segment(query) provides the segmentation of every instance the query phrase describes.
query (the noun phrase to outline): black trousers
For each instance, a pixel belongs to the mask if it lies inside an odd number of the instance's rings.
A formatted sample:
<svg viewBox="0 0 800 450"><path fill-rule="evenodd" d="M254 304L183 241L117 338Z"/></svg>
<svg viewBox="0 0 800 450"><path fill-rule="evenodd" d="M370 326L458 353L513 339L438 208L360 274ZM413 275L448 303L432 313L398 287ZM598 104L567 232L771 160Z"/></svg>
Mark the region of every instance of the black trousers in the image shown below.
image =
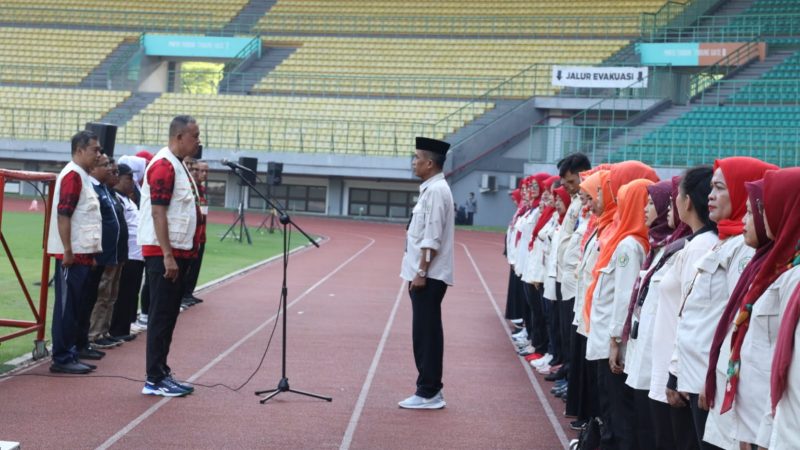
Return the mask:
<svg viewBox="0 0 800 450"><path fill-rule="evenodd" d="M198 252L198 258L191 260L190 266L187 274L183 296L185 298L192 296L197 285L202 263L202 260L205 248L205 243L201 243Z"/></svg>
<svg viewBox="0 0 800 450"><path fill-rule="evenodd" d="M699 448L706 450L716 450L720 448L712 444L703 441L703 436L708 415L708 411L703 410L699 406L699 394L689 394L690 400L690 407Z"/></svg>
<svg viewBox="0 0 800 450"><path fill-rule="evenodd" d="M510 271L505 312L505 318L509 320L523 319L528 320L524 310L526 303L523 288L524 283L521 280L515 273L513 267L510 267Z"/></svg>
<svg viewBox="0 0 800 450"><path fill-rule="evenodd" d="M681 408L674 408L670 407L670 412L671 424L676 445L675 449L684 449L699 450L700 448L696 435L695 426L691 410L688 405Z"/></svg>
<svg viewBox="0 0 800 450"><path fill-rule="evenodd" d="M562 300L558 302L559 316L559 335L561 362L566 364L570 364L572 359L571 354L571 343L573 335L573 328L572 323L574 318L574 314L573 310L574 306L574 298L566 300Z"/></svg>
<svg viewBox="0 0 800 450"><path fill-rule="evenodd" d="M88 276L85 298L80 299L78 311L78 329L76 345L79 351L88 348L89 344L89 340L88 336L91 323L91 315L98 297L98 290L101 279L106 266L95 265L90 270Z"/></svg>
<svg viewBox="0 0 800 450"><path fill-rule="evenodd" d="M150 304L150 277L145 267L144 276L143 275L144 280L140 296L140 309L141 313L146 315L149 314Z"/></svg>
<svg viewBox="0 0 800 450"><path fill-rule="evenodd" d="M409 290L412 306L412 337L415 362L418 373L416 395L425 398L432 398L442 389L443 361L443 352L444 342L441 309L441 304L448 286L442 281L428 278L424 288L417 290Z"/></svg>
<svg viewBox="0 0 800 450"><path fill-rule="evenodd" d="M587 342L587 338L577 332L577 327L572 326L572 335L570 353L566 410L566 415L573 416L580 420L586 420L599 415L596 403L597 370L596 361L587 361L585 358Z"/></svg>
<svg viewBox="0 0 800 450"><path fill-rule="evenodd" d="M634 426L636 419L634 415L634 390L625 384L626 374L615 374L611 372L607 359L600 361L601 372L605 372L605 377L608 400L608 417L604 420L611 432L612 440L611 448L623 450L630 450L638 448Z"/></svg>
<svg viewBox="0 0 800 450"><path fill-rule="evenodd" d="M128 260L123 267L120 277L119 293L114 306L109 332L110 336L125 336L130 334L130 325L136 319L137 303L142 282L144 266L144 261L132 260Z"/></svg>
<svg viewBox="0 0 800 450"><path fill-rule="evenodd" d="M633 420L634 418L633 428L639 449L657 449L657 443L651 415L651 409L649 395L649 390L633 390L633 399L634 403Z"/></svg>
<svg viewBox="0 0 800 450"><path fill-rule="evenodd" d="M554 365L562 363L562 355L560 352L561 347L559 330L560 328L559 308L556 300L543 298L543 305L546 317L546 325L549 345L548 346L548 351L553 357L550 364Z"/></svg>
<svg viewBox="0 0 800 450"><path fill-rule="evenodd" d="M91 266L73 264L70 268L63 268L61 260L56 259L55 268L55 294L51 326L52 348L52 358L55 363L62 364L69 364L76 360L78 356L77 340L78 330L78 319L82 299L86 294Z"/></svg>
<svg viewBox="0 0 800 450"><path fill-rule="evenodd" d="M531 310L529 337L533 346L537 352L543 355L548 352L549 342L547 320L545 313L541 291L531 284L524 283L524 291L526 296L526 300Z"/></svg>
<svg viewBox="0 0 800 450"><path fill-rule="evenodd" d="M150 277L150 307L148 317L148 324L146 354L146 370L148 382L158 382L171 373L167 361L175 327L180 309L183 291L183 285L190 262L190 259L176 259L178 266L178 277L174 282L164 278L165 271L163 257L145 257L145 268Z"/></svg>

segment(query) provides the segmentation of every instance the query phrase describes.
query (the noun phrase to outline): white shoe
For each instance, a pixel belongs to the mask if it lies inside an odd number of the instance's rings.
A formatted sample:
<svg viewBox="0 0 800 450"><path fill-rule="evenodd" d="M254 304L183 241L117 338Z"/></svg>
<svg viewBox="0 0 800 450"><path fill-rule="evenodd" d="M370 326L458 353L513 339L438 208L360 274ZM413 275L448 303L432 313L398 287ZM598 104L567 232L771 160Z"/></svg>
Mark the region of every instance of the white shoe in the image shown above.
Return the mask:
<svg viewBox="0 0 800 450"><path fill-rule="evenodd" d="M548 363L544 365L537 368L537 372L541 374L550 374L550 371L551 367Z"/></svg>
<svg viewBox="0 0 800 450"><path fill-rule="evenodd" d="M513 333L512 336L515 339L527 339L528 337L527 331L524 327L520 332L516 333Z"/></svg>
<svg viewBox="0 0 800 450"><path fill-rule="evenodd" d="M146 324L145 326L138 325L138 321L136 322L131 323L130 328L131 332L134 333L140 333L147 330Z"/></svg>
<svg viewBox="0 0 800 450"><path fill-rule="evenodd" d="M553 357L551 354L545 354L542 358L532 361L531 364L534 368L538 369L544 366L549 364Z"/></svg>
<svg viewBox="0 0 800 450"><path fill-rule="evenodd" d="M398 403L398 407L406 409L440 409L445 407L446 403L440 390L440 392L433 397L429 399L415 395L412 396Z"/></svg>

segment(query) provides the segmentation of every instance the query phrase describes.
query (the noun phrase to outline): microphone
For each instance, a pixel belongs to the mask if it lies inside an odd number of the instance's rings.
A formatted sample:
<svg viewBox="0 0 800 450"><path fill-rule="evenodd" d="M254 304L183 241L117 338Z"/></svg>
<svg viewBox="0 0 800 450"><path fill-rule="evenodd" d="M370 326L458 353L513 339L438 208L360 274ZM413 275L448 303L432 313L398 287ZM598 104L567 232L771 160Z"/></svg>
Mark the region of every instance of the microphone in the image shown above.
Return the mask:
<svg viewBox="0 0 800 450"><path fill-rule="evenodd" d="M220 163L232 169L236 170L237 169L247 171L247 172L255 174L255 172L249 168L248 168L237 163L226 159L222 159Z"/></svg>

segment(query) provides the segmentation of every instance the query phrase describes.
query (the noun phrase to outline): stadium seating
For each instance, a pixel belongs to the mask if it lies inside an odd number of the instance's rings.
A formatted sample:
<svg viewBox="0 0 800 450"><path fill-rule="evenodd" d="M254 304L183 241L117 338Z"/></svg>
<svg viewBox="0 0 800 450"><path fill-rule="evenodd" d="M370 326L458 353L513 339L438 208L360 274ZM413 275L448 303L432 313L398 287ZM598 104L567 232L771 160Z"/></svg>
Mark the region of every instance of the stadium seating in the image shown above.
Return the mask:
<svg viewBox="0 0 800 450"><path fill-rule="evenodd" d="M4 10L0 11L0 18L4 22L16 22L38 24L57 24L87 26L112 26L118 28L146 28L184 29L191 28L207 29L220 28L225 25L247 4L249 0L192 0L191 7L187 8L187 2L164 0L133 0L119 1L97 0L3 0Z"/></svg>
<svg viewBox="0 0 800 450"><path fill-rule="evenodd" d="M728 103L735 104L800 104L800 53L796 53L766 73L759 79L743 87L728 99Z"/></svg>
<svg viewBox="0 0 800 450"><path fill-rule="evenodd" d="M263 37L266 46L298 46L297 51L257 84L253 90L263 92L311 93L332 92L361 95L394 95L424 97L461 97L474 98L508 81L493 97L526 98L532 95L552 95L555 91L551 84L551 65L556 64L597 64L627 44L625 40L594 40L528 39L514 40L492 39L410 39L315 37Z"/></svg>
<svg viewBox="0 0 800 450"><path fill-rule="evenodd" d="M0 82L15 83L73 85L79 83L119 45L126 39L135 39L135 34L114 32L32 28L2 27L0 31Z"/></svg>
<svg viewBox="0 0 800 450"><path fill-rule="evenodd" d="M799 164L800 130L796 125L800 119L800 106L725 106L721 107L698 107L685 115L648 134L644 138L617 151L610 158L612 162L635 158L654 165L687 166L712 162L715 158L733 156L753 156L782 166Z"/></svg>
<svg viewBox="0 0 800 450"><path fill-rule="evenodd" d="M479 35L557 35L561 36L612 35L638 35L640 24L639 13L655 12L667 2L663 0L575 0L568 2L554 2L547 0L498 0L489 2L482 0L439 0L434 2L419 0L399 2L388 0L339 0L335 1L315 0L279 0L257 25L256 29L265 32L313 33L392 34Z"/></svg>
<svg viewBox="0 0 800 450"><path fill-rule="evenodd" d="M0 87L0 136L18 139L47 140L67 140L78 130L83 128L86 122L98 120L130 96L130 92L122 91L112 91L19 87Z"/></svg>
<svg viewBox="0 0 800 450"><path fill-rule="evenodd" d="M473 103L445 101L384 100L290 96L257 96L164 94L132 119L117 135L125 143L158 145L164 143L164 132L175 111L190 111L200 122L203 142L209 147L219 148L285 151L352 153L382 155L395 155L398 149L405 149L416 134L423 132L440 139L494 106L490 103Z"/></svg>
<svg viewBox="0 0 800 450"><path fill-rule="evenodd" d="M730 35L734 35L737 28L755 30L773 44L795 44L800 42L796 37L800 31L800 2L792 0L757 0L743 14L731 21L728 27ZM793 37L780 39L780 36L791 36Z"/></svg>

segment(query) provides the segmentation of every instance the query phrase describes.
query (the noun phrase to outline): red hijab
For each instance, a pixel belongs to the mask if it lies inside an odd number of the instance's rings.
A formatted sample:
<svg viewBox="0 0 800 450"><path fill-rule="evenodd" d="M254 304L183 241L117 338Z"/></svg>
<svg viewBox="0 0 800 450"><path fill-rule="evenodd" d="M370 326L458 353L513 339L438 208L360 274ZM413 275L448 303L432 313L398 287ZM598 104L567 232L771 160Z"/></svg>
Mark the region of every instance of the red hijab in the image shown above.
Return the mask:
<svg viewBox="0 0 800 450"><path fill-rule="evenodd" d="M529 251L533 249L534 244L539 232L548 222L552 217L556 210L554 206L545 206L536 224L533 229L532 236L529 246ZM542 193L546 190L551 191L553 184L561 177L557 176L548 176L548 177L542 184Z"/></svg>
<svg viewBox="0 0 800 450"><path fill-rule="evenodd" d="M566 191L565 187L561 186L553 191L554 195L558 197L562 202L565 208L568 209L571 203L571 199L570 195ZM565 217L566 213L564 215L560 215L559 220L559 224L562 224Z"/></svg>
<svg viewBox="0 0 800 450"><path fill-rule="evenodd" d="M800 182L800 168L790 168L766 173L764 184L765 212L767 222L775 237L774 249L767 258L759 275L764 274L764 285L769 278L773 280L789 268L800 264L800 257L798 257L798 246L800 242L800 229L797 225L800 220L800 192L796 188ZM772 363L771 387L773 410L780 398L788 381L788 370L791 363L794 342L794 332L800 318L800 302L797 289L788 304L782 318Z"/></svg>
<svg viewBox="0 0 800 450"><path fill-rule="evenodd" d="M766 171L779 169L776 166L751 157L732 157L716 160L714 164L714 170L721 169L729 192L731 207L731 216L717 223L719 240L723 240L729 237L741 234L743 230L742 220L746 212L746 202L747 194L745 188L745 182L754 181L763 178Z"/></svg>

